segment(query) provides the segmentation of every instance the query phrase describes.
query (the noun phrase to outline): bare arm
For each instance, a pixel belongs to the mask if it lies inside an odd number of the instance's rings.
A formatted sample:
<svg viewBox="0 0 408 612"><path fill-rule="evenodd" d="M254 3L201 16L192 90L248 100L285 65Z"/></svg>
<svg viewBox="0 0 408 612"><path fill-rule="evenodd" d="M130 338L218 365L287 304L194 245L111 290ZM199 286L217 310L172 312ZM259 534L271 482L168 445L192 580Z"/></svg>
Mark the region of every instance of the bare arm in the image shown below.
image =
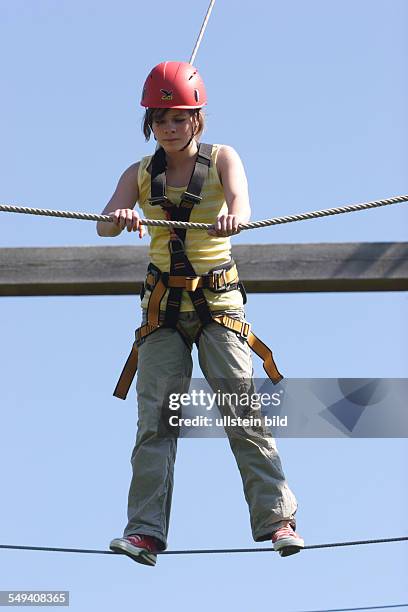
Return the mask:
<svg viewBox="0 0 408 612"><path fill-rule="evenodd" d="M126 225L128 231L139 231L139 237L142 238L145 232L145 228L140 223L140 217L137 211L133 209L139 197L138 183L137 179L139 167L139 162L132 165L124 172L120 178L116 189L112 197L102 212L102 214L108 214L114 219L114 223L101 222L97 222L97 232L99 236L106 237L114 237L120 234Z"/></svg>
<svg viewBox="0 0 408 612"><path fill-rule="evenodd" d="M239 223L245 223L249 221L251 213L249 201L248 186L246 175L242 162L238 154L232 147L223 145L220 149L217 158L217 168L224 190L225 198L228 208L228 214L218 217L214 230L209 230L210 235L227 236L238 233L238 227Z"/></svg>

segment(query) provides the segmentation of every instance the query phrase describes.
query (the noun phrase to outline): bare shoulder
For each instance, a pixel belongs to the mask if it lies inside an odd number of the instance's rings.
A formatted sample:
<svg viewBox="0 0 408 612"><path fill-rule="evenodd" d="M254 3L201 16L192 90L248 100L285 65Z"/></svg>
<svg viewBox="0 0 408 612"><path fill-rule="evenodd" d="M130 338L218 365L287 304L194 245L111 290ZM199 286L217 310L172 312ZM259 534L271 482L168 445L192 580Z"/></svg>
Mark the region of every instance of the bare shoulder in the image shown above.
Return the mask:
<svg viewBox="0 0 408 612"><path fill-rule="evenodd" d="M218 165L221 164L221 166L232 162L241 161L239 156L236 150L232 146L228 145L220 145L217 156L217 168L219 167Z"/></svg>
<svg viewBox="0 0 408 612"><path fill-rule="evenodd" d="M138 174L140 165L140 161L139 161L130 165L122 174L120 180L122 180L122 179L126 182L132 183L137 185Z"/></svg>
<svg viewBox="0 0 408 612"><path fill-rule="evenodd" d="M128 200L128 207L131 201L133 204L135 204L139 196L138 179L138 174L140 165L139 161L130 165L122 174L119 180L117 188L115 193L121 199Z"/></svg>
<svg viewBox="0 0 408 612"><path fill-rule="evenodd" d="M243 166L240 156L237 152L232 146L228 145L220 145L218 151L216 162L216 166L219 174L228 169L237 167L242 168Z"/></svg>
<svg viewBox="0 0 408 612"><path fill-rule="evenodd" d="M238 153L232 146L226 145L220 145L216 160L217 171L221 182L224 186L226 180L229 180L230 176L239 177L241 181L245 179L245 170L241 159Z"/></svg>
<svg viewBox="0 0 408 612"><path fill-rule="evenodd" d="M116 191L115 193L121 197L132 200L135 204L139 196L138 179L138 175L140 164L140 162L135 162L126 169L122 174L119 180Z"/></svg>
<svg viewBox="0 0 408 612"><path fill-rule="evenodd" d="M138 174L140 162L136 162L127 168L121 175L114 193L105 208L103 214L113 212L118 209L133 208L138 200L139 196L138 179Z"/></svg>

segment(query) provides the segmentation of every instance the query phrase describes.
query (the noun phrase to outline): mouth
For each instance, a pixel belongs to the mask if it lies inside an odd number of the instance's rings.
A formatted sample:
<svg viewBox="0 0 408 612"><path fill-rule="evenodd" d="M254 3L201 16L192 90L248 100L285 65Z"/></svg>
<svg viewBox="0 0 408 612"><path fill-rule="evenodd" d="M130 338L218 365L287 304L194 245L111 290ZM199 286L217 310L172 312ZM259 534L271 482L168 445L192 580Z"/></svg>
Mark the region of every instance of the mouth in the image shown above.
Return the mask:
<svg viewBox="0 0 408 612"><path fill-rule="evenodd" d="M163 142L175 142L179 140L180 139L163 139Z"/></svg>

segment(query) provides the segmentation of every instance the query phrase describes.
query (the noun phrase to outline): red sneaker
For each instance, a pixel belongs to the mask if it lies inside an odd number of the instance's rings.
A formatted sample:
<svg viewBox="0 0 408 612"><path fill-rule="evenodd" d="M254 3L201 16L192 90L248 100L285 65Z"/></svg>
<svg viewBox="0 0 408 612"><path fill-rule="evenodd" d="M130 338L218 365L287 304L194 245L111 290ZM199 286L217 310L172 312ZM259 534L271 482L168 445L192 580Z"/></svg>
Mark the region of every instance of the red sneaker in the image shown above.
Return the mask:
<svg viewBox="0 0 408 612"><path fill-rule="evenodd" d="M273 533L272 538L272 542L274 546L274 550L279 552L282 557L288 556L299 552L304 546L304 540L294 531L290 525L286 525L278 529Z"/></svg>
<svg viewBox="0 0 408 612"><path fill-rule="evenodd" d="M132 535L127 537L119 538L112 540L110 544L110 549L115 552L125 554L137 562L146 565L155 566L157 557L158 547L156 539L154 537L145 535Z"/></svg>

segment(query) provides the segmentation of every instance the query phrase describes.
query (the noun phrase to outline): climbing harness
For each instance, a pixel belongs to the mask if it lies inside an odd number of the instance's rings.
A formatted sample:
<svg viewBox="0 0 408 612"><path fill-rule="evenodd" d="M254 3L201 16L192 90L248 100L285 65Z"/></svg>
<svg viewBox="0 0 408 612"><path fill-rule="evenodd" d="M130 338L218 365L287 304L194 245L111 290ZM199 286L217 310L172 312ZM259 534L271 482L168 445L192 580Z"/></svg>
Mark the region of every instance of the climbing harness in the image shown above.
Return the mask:
<svg viewBox="0 0 408 612"><path fill-rule="evenodd" d="M278 383L283 377L279 372L274 361L272 352L252 331L249 323L211 310L205 297L203 289L208 289L216 293L228 292L239 288L246 304L245 290L239 279L236 266L233 260L202 275L197 275L185 252L186 228L171 228L168 246L170 253L170 273L164 272L151 263L149 264L141 298L146 288L151 291L148 302L146 322L136 330L134 343L113 394L120 399L125 399L137 369L138 349L145 338L163 327L176 329L191 351L192 345L183 332L179 320L179 316L183 290L187 291L200 321L200 326L194 341L198 347L200 335L204 327L213 322L233 331L247 342L250 347L263 361L263 367L274 384ZM151 191L149 201L152 206L160 205L169 220L188 221L194 206L199 205L202 199L201 192L211 164L212 145L200 143L195 164L187 189L182 195L179 206L171 202L166 196L166 159L164 149L158 148L151 161ZM169 290L164 319L160 320L160 304L167 290Z"/></svg>

